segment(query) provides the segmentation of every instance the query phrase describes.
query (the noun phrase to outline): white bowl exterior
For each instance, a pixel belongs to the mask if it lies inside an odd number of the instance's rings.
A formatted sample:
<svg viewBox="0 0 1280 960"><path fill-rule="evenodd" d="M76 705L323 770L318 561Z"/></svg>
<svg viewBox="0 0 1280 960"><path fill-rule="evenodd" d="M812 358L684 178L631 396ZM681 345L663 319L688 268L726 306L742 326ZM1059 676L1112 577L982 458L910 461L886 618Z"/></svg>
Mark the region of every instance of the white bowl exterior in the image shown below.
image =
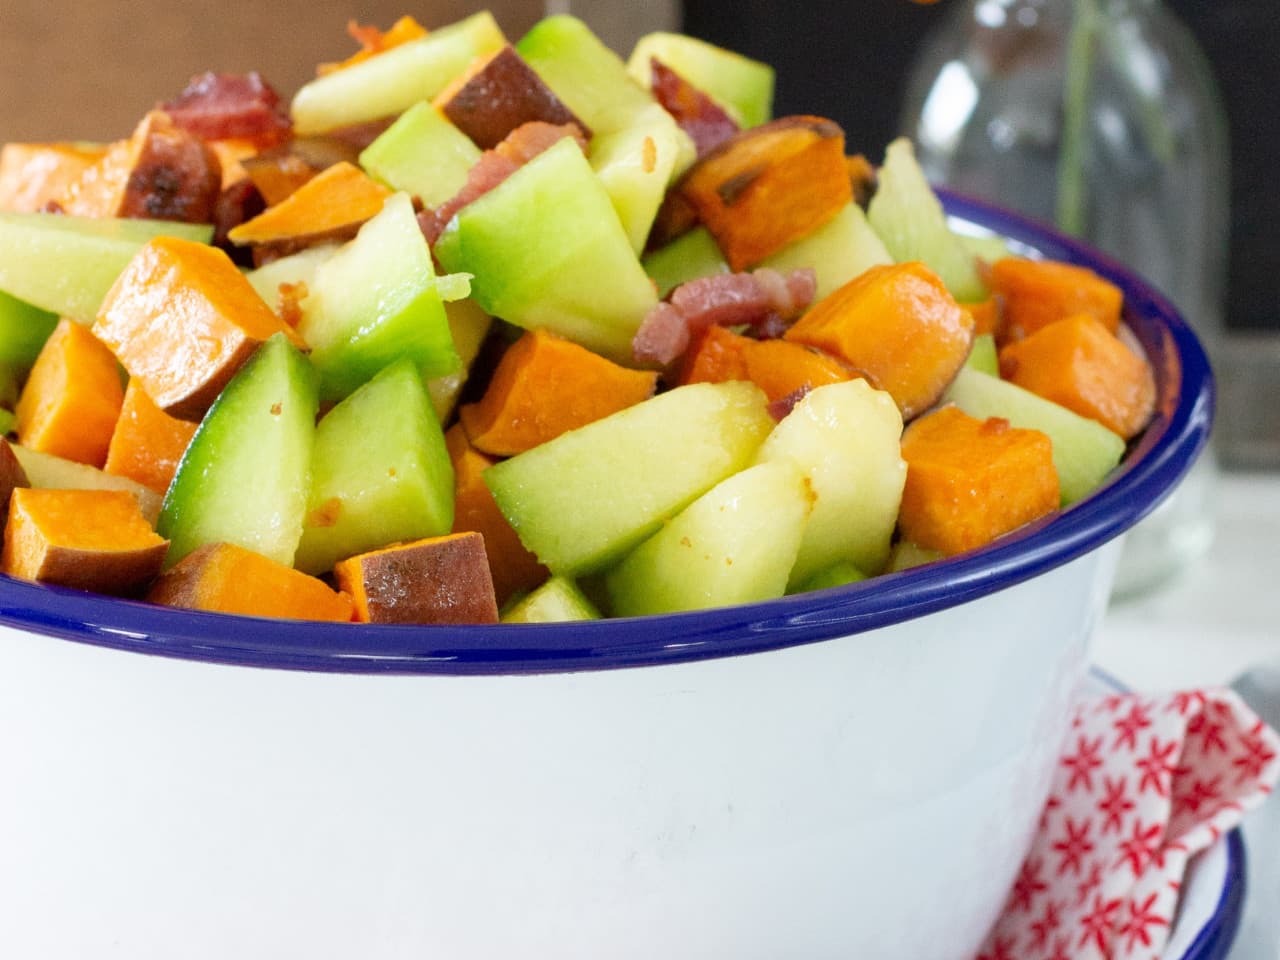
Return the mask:
<svg viewBox="0 0 1280 960"><path fill-rule="evenodd" d="M969 960L998 910L1036 822L1065 730L1071 699L1085 676L1088 640L1104 610L1116 543L1041 576L962 606L869 633L760 654L636 669L526 676L454 677L315 674L225 666L132 654L8 630L0 632L0 955L43 958L405 958L810 958L847 957Z"/></svg>

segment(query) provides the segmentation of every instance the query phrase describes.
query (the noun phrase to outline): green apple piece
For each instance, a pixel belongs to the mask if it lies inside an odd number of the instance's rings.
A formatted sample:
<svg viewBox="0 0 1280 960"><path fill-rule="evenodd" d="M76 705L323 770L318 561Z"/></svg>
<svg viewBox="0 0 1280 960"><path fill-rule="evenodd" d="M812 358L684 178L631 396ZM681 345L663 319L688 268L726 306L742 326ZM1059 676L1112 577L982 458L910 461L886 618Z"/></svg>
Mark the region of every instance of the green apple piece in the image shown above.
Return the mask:
<svg viewBox="0 0 1280 960"><path fill-rule="evenodd" d="M727 478L697 500L627 556L605 578L614 616L642 616L769 600L782 596L809 519L813 496L802 470L787 460L762 463Z"/></svg>
<svg viewBox="0 0 1280 960"><path fill-rule="evenodd" d="M669 184L696 159L696 151L689 136L678 126L672 116L657 103L651 103L637 113L628 125L618 130L597 134L591 142L590 162L609 196L634 252L638 255L642 252Z"/></svg>
<svg viewBox="0 0 1280 960"><path fill-rule="evenodd" d="M483 475L499 507L525 544L553 573L574 577L604 569L653 533L668 519L718 482L746 466L773 425L763 393L751 383L733 382L682 386L559 437L489 468Z"/></svg>
<svg viewBox="0 0 1280 960"><path fill-rule="evenodd" d="M994 377L999 377L999 368L998 353L993 334L988 333L974 335L970 352L966 360L966 365L971 368Z"/></svg>
<svg viewBox="0 0 1280 960"><path fill-rule="evenodd" d="M265 342L238 371L207 412L190 443L166 495L156 530L171 541L166 563L171 566L198 547L208 543L229 542L253 550L287 566L292 564L302 530L310 482L310 464L318 403L317 375L305 357L280 333Z"/></svg>
<svg viewBox="0 0 1280 960"><path fill-rule="evenodd" d="M460 360L459 369L452 373L430 378L426 384L433 408L440 423L446 423L452 415L470 370L493 323L493 319L470 298L445 301L444 307L451 335Z"/></svg>
<svg viewBox="0 0 1280 960"><path fill-rule="evenodd" d="M964 366L942 398L944 402L952 402L969 415L980 418L1001 417L1016 427L1040 430L1051 438L1054 464L1059 477L1062 506L1076 502L1097 488L1118 464L1125 451L1125 440L1096 421L1083 417L1012 383Z"/></svg>
<svg viewBox="0 0 1280 960"><path fill-rule="evenodd" d="M941 204L916 160L911 141L900 137L888 146L884 163L879 170L877 188L868 208L868 220L896 262L921 260L940 276L953 296L959 301L976 301L984 299L988 292L977 272L973 255L950 229Z"/></svg>
<svg viewBox="0 0 1280 960"><path fill-rule="evenodd" d="M759 265L784 272L807 267L815 270L817 284L815 303L873 266L889 264L893 261L880 238L871 227L861 207L851 202L831 220L806 237L794 242L768 258Z"/></svg>
<svg viewBox="0 0 1280 960"><path fill-rule="evenodd" d="M89 465L11 443L11 447L25 474L31 487L49 489L104 490L129 492L137 500L143 516L153 525L157 522L163 498L153 490L128 478L109 473Z"/></svg>
<svg viewBox="0 0 1280 960"><path fill-rule="evenodd" d="M848 561L840 561L833 565L818 571L810 577L793 588L788 588L788 593L801 593L841 586L865 580L867 576Z"/></svg>
<svg viewBox="0 0 1280 960"><path fill-rule="evenodd" d="M664 297L677 286L696 278L729 272L729 267L715 239L704 226L698 226L686 232L662 247L644 256L641 262L644 270L656 285L659 297Z"/></svg>
<svg viewBox="0 0 1280 960"><path fill-rule="evenodd" d="M321 377L321 400L327 402L342 399L392 361L405 356L417 364L425 378L458 371L460 364L452 339L431 257L408 195L400 192L388 198L381 212L362 226L357 236L316 269L303 309L298 331L311 347L311 359Z"/></svg>
<svg viewBox="0 0 1280 960"><path fill-rule="evenodd" d="M105 296L127 264L148 240L161 235L173 236L208 244L212 239L213 227L164 221L94 218L44 213L0 212L0 290L37 308L87 324L92 322Z"/></svg>
<svg viewBox="0 0 1280 960"><path fill-rule="evenodd" d="M291 106L295 134L304 136L394 116L422 101L434 98L477 57L501 49L507 41L490 12L483 11L338 71L321 76L298 89Z"/></svg>
<svg viewBox="0 0 1280 960"><path fill-rule="evenodd" d="M454 197L466 182L469 170L481 156L481 150L429 102L420 102L409 108L360 154L359 161L367 173L394 189L416 196L428 207L437 207Z"/></svg>
<svg viewBox="0 0 1280 960"><path fill-rule="evenodd" d="M912 542L903 540L898 542L894 545L886 572L898 572L941 560L945 556L942 552L928 548L922 547Z"/></svg>
<svg viewBox="0 0 1280 960"><path fill-rule="evenodd" d="M544 327L621 363L631 362L631 340L644 317L657 301L656 293L633 250L605 190L575 141L566 137L524 165L499 186L460 210L437 241L433 252L446 270L473 275L472 296L486 312L526 329Z"/></svg>
<svg viewBox="0 0 1280 960"><path fill-rule="evenodd" d="M887 393L872 388L865 380L858 379L821 386L809 392L777 426L761 447L757 457L760 462L786 460L795 463L808 479L816 496L813 515L789 579L794 587L839 561L847 561L868 574L880 573L887 561L907 470L899 449L903 423L898 407Z"/></svg>
<svg viewBox="0 0 1280 960"><path fill-rule="evenodd" d="M312 575L328 572L338 560L393 543L449 533L454 514L454 474L443 434L418 370L407 358L391 364L329 411L316 426L311 462L311 481L306 518L294 563L297 568Z"/></svg>
<svg viewBox="0 0 1280 960"><path fill-rule="evenodd" d="M755 126L771 120L775 78L774 69L766 64L690 36L667 32L655 32L642 37L635 46L627 64L628 71L644 89L651 88L651 59L655 58L717 102L742 127Z"/></svg>
<svg viewBox="0 0 1280 960"><path fill-rule="evenodd" d="M16 371L29 369L47 338L57 324L58 314L41 309L0 291L0 366Z"/></svg>
<svg viewBox="0 0 1280 960"><path fill-rule="evenodd" d="M594 135L624 129L640 113L656 102L646 87L642 88L629 74L623 61L598 38L582 20L566 14L559 14L540 19L516 45L517 51L568 108L589 127Z"/></svg>
<svg viewBox="0 0 1280 960"><path fill-rule="evenodd" d="M275 310L280 302L280 285L285 284L304 284L309 292L313 288L315 275L320 265L328 261L341 247L337 244L321 244L275 260L246 273L246 279L264 301ZM306 296L299 303L305 302Z"/></svg>
<svg viewBox="0 0 1280 960"><path fill-rule="evenodd" d="M564 577L554 576L511 605L501 616L501 623L540 623L585 621L600 619L601 615L599 611L573 581Z"/></svg>

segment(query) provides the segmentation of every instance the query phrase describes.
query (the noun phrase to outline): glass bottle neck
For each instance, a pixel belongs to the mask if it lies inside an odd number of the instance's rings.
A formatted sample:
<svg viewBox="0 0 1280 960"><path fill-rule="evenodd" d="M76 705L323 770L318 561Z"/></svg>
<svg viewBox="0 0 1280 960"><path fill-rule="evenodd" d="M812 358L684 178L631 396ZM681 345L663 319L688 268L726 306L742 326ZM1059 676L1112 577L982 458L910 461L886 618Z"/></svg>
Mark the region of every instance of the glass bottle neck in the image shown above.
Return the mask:
<svg viewBox="0 0 1280 960"><path fill-rule="evenodd" d="M1143 13L1159 6L1159 0L973 0L975 19L984 26L993 27L1001 26L1010 21L1024 25L1030 25L1039 18L1069 19L1078 14L1087 13L1113 18L1120 18Z"/></svg>

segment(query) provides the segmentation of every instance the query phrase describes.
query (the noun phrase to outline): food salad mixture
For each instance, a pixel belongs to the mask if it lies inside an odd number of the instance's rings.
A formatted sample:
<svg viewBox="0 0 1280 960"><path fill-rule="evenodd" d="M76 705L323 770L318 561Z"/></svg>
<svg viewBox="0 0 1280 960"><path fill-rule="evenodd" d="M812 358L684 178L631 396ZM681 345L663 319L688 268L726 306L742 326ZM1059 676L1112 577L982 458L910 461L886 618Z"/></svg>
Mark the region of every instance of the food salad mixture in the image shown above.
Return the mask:
<svg viewBox="0 0 1280 960"><path fill-rule="evenodd" d="M773 71L766 65L682 35L651 33L623 61L575 17L549 16L513 44L487 12L430 30L407 16L388 29L350 25L360 49L343 63L324 64L287 106L262 75L201 74L116 143L7 143L0 157L0 504L5 504L3 574L175 606L261 616L404 623L524 622L654 614L755 601L862 580L974 549L1081 499L1102 483L1153 414L1152 370L1121 324L1121 290L1084 268L1010 256L1001 240L954 234L905 140L869 157L851 148L838 124L818 116L772 117Z"/></svg>

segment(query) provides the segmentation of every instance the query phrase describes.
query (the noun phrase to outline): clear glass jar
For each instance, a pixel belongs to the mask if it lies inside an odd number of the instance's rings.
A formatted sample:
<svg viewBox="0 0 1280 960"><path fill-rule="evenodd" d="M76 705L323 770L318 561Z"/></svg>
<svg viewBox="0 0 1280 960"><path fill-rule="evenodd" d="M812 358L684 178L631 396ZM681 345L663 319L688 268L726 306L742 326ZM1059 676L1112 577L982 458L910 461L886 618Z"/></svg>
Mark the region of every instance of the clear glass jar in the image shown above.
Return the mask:
<svg viewBox="0 0 1280 960"><path fill-rule="evenodd" d="M924 45L910 75L902 129L915 140L920 161L930 179L1059 226L1131 266L1173 300L1216 358L1224 340L1223 310L1229 225L1229 160L1225 114L1211 72L1192 35L1158 0L966 0ZM1118 574L1117 593L1132 595L1158 583L1206 548L1211 537L1213 458L1208 455L1172 500L1130 534Z"/></svg>

